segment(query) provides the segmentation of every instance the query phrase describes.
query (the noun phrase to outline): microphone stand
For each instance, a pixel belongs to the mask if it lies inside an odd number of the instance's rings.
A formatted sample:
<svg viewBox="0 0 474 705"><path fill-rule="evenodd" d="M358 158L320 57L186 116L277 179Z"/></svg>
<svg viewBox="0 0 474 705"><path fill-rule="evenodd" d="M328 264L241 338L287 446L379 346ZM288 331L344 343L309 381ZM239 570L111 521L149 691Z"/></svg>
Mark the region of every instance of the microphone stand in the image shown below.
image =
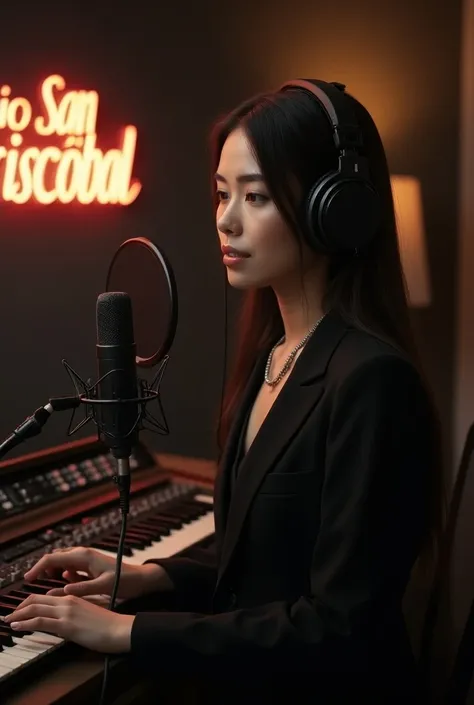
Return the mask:
<svg viewBox="0 0 474 705"><path fill-rule="evenodd" d="M9 453L16 446L31 438L40 434L44 426L55 411L71 410L77 408L81 403L81 396L73 396L71 397L62 397L50 399L48 403L43 406L38 408L35 412L21 423L4 441L0 443L0 459Z"/></svg>

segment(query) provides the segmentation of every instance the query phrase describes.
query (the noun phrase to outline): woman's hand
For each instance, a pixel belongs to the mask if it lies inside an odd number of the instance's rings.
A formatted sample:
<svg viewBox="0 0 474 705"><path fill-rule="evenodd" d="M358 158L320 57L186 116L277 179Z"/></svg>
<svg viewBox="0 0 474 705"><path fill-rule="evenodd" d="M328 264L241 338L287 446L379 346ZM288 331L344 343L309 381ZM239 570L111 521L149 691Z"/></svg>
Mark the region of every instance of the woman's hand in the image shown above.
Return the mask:
<svg viewBox="0 0 474 705"><path fill-rule="evenodd" d="M116 561L113 556L107 556L96 550L86 547L76 547L72 548L59 549L43 556L30 570L25 573L25 579L31 581L40 578L56 577L59 572L69 583L63 588L56 588L49 591L47 596L56 596L73 595L82 597L92 595L110 595L113 589ZM159 566L152 564L135 566L122 561L121 572L117 598L122 599L132 599L153 591L161 589L170 589L171 584L164 570Z"/></svg>
<svg viewBox="0 0 474 705"><path fill-rule="evenodd" d="M132 625L135 616L118 614L76 596L55 596L47 595L31 595L27 598L16 608L14 612L3 618L14 629L29 631L41 631L53 634L95 651L106 653L124 653L130 651Z"/></svg>

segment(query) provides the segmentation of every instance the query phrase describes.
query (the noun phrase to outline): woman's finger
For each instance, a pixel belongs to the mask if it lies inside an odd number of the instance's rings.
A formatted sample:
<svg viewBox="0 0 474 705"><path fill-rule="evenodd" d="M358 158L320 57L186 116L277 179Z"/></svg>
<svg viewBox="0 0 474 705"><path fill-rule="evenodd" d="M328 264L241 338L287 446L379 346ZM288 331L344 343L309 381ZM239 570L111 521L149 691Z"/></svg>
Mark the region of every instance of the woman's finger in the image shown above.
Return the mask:
<svg viewBox="0 0 474 705"><path fill-rule="evenodd" d="M75 582L82 582L90 578L74 570L66 570L62 572L62 577L72 583Z"/></svg>
<svg viewBox="0 0 474 705"><path fill-rule="evenodd" d="M49 617L39 616L28 619L24 619L20 621L13 621L10 625L13 630L24 631L35 631L51 633L58 636L62 636L63 623L58 619Z"/></svg>
<svg viewBox="0 0 474 705"><path fill-rule="evenodd" d="M31 604L40 604L51 605L53 606L58 604L56 597L52 596L48 596L48 594L30 594L27 598L17 605L15 609L17 610ZM5 617L3 621L10 621L11 614Z"/></svg>
<svg viewBox="0 0 474 705"><path fill-rule="evenodd" d="M28 580L36 579L43 571L71 569L74 570L87 570L90 560L90 549L82 547L77 547L66 551L58 551L44 555L32 568L25 573L25 578Z"/></svg>
<svg viewBox="0 0 474 705"><path fill-rule="evenodd" d="M14 611L5 618L5 622L11 625L18 621L23 621L39 617L55 618L57 619L59 615L58 607L56 604L38 603L31 603L22 607L17 607ZM58 598L48 598L53 600Z"/></svg>
<svg viewBox="0 0 474 705"><path fill-rule="evenodd" d="M93 595L107 593L109 586L110 580L107 574L103 574L97 578L69 583L63 587L66 595L72 595L82 597L89 595Z"/></svg>

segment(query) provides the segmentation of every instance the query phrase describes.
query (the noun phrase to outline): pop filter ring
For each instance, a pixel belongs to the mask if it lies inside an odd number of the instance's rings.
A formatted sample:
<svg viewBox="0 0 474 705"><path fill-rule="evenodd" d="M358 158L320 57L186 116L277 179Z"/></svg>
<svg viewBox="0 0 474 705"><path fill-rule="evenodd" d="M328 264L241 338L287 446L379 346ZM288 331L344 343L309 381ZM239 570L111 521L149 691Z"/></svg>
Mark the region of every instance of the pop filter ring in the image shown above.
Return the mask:
<svg viewBox="0 0 474 705"><path fill-rule="evenodd" d="M174 340L176 332L178 319L178 298L176 282L172 268L164 252L154 243L147 238L143 237L136 237L124 241L117 250L110 263L107 275L106 284L106 291L110 291L109 287L112 272L115 261L124 248L136 244L143 247L148 250L161 265L164 272L170 301L171 305L171 309L167 332L164 341L161 346L153 355L146 357L136 356L136 365L143 368L148 368L153 367L161 361L168 353Z"/></svg>

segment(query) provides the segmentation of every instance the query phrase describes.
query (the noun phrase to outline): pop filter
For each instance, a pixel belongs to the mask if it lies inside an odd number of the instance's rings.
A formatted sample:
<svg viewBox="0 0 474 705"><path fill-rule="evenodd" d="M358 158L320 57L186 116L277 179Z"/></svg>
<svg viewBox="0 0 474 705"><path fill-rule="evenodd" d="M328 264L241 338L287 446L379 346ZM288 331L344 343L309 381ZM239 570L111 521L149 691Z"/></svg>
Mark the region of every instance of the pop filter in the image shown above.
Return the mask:
<svg viewBox="0 0 474 705"><path fill-rule="evenodd" d="M125 297L130 300L133 313L133 323L136 366L143 368L156 368L152 382L138 378L139 399L119 399L113 394L110 399L101 398L100 389L107 381L107 377L101 376L95 383L87 382L63 359L63 363L74 385L78 397L85 408L85 417L74 426L75 415L73 411L67 434L71 436L91 420L98 426L99 436L108 430L101 421L100 405L106 405L109 417L117 416L117 423L112 423L111 427L119 426L120 414L125 412L126 404L139 403L139 414L135 422L130 425L130 433L143 429L166 435L169 431L160 397L160 386L177 328L178 310L177 290L173 271L165 255L156 244L143 236L124 241L114 254L108 269L105 294L100 297ZM146 406L155 400L158 405L158 419ZM120 377L122 369L108 371L114 381L114 375ZM106 433L113 442L117 440ZM56 400L56 409L61 400ZM118 316L116 322L121 323Z"/></svg>
<svg viewBox="0 0 474 705"><path fill-rule="evenodd" d="M170 350L176 332L178 316L178 305L177 290L173 271L165 255L156 244L143 236L126 240L119 247L112 259L108 271L106 285L106 292L127 292L132 302L135 338L137 349L136 363L139 367L150 368L161 363Z"/></svg>

